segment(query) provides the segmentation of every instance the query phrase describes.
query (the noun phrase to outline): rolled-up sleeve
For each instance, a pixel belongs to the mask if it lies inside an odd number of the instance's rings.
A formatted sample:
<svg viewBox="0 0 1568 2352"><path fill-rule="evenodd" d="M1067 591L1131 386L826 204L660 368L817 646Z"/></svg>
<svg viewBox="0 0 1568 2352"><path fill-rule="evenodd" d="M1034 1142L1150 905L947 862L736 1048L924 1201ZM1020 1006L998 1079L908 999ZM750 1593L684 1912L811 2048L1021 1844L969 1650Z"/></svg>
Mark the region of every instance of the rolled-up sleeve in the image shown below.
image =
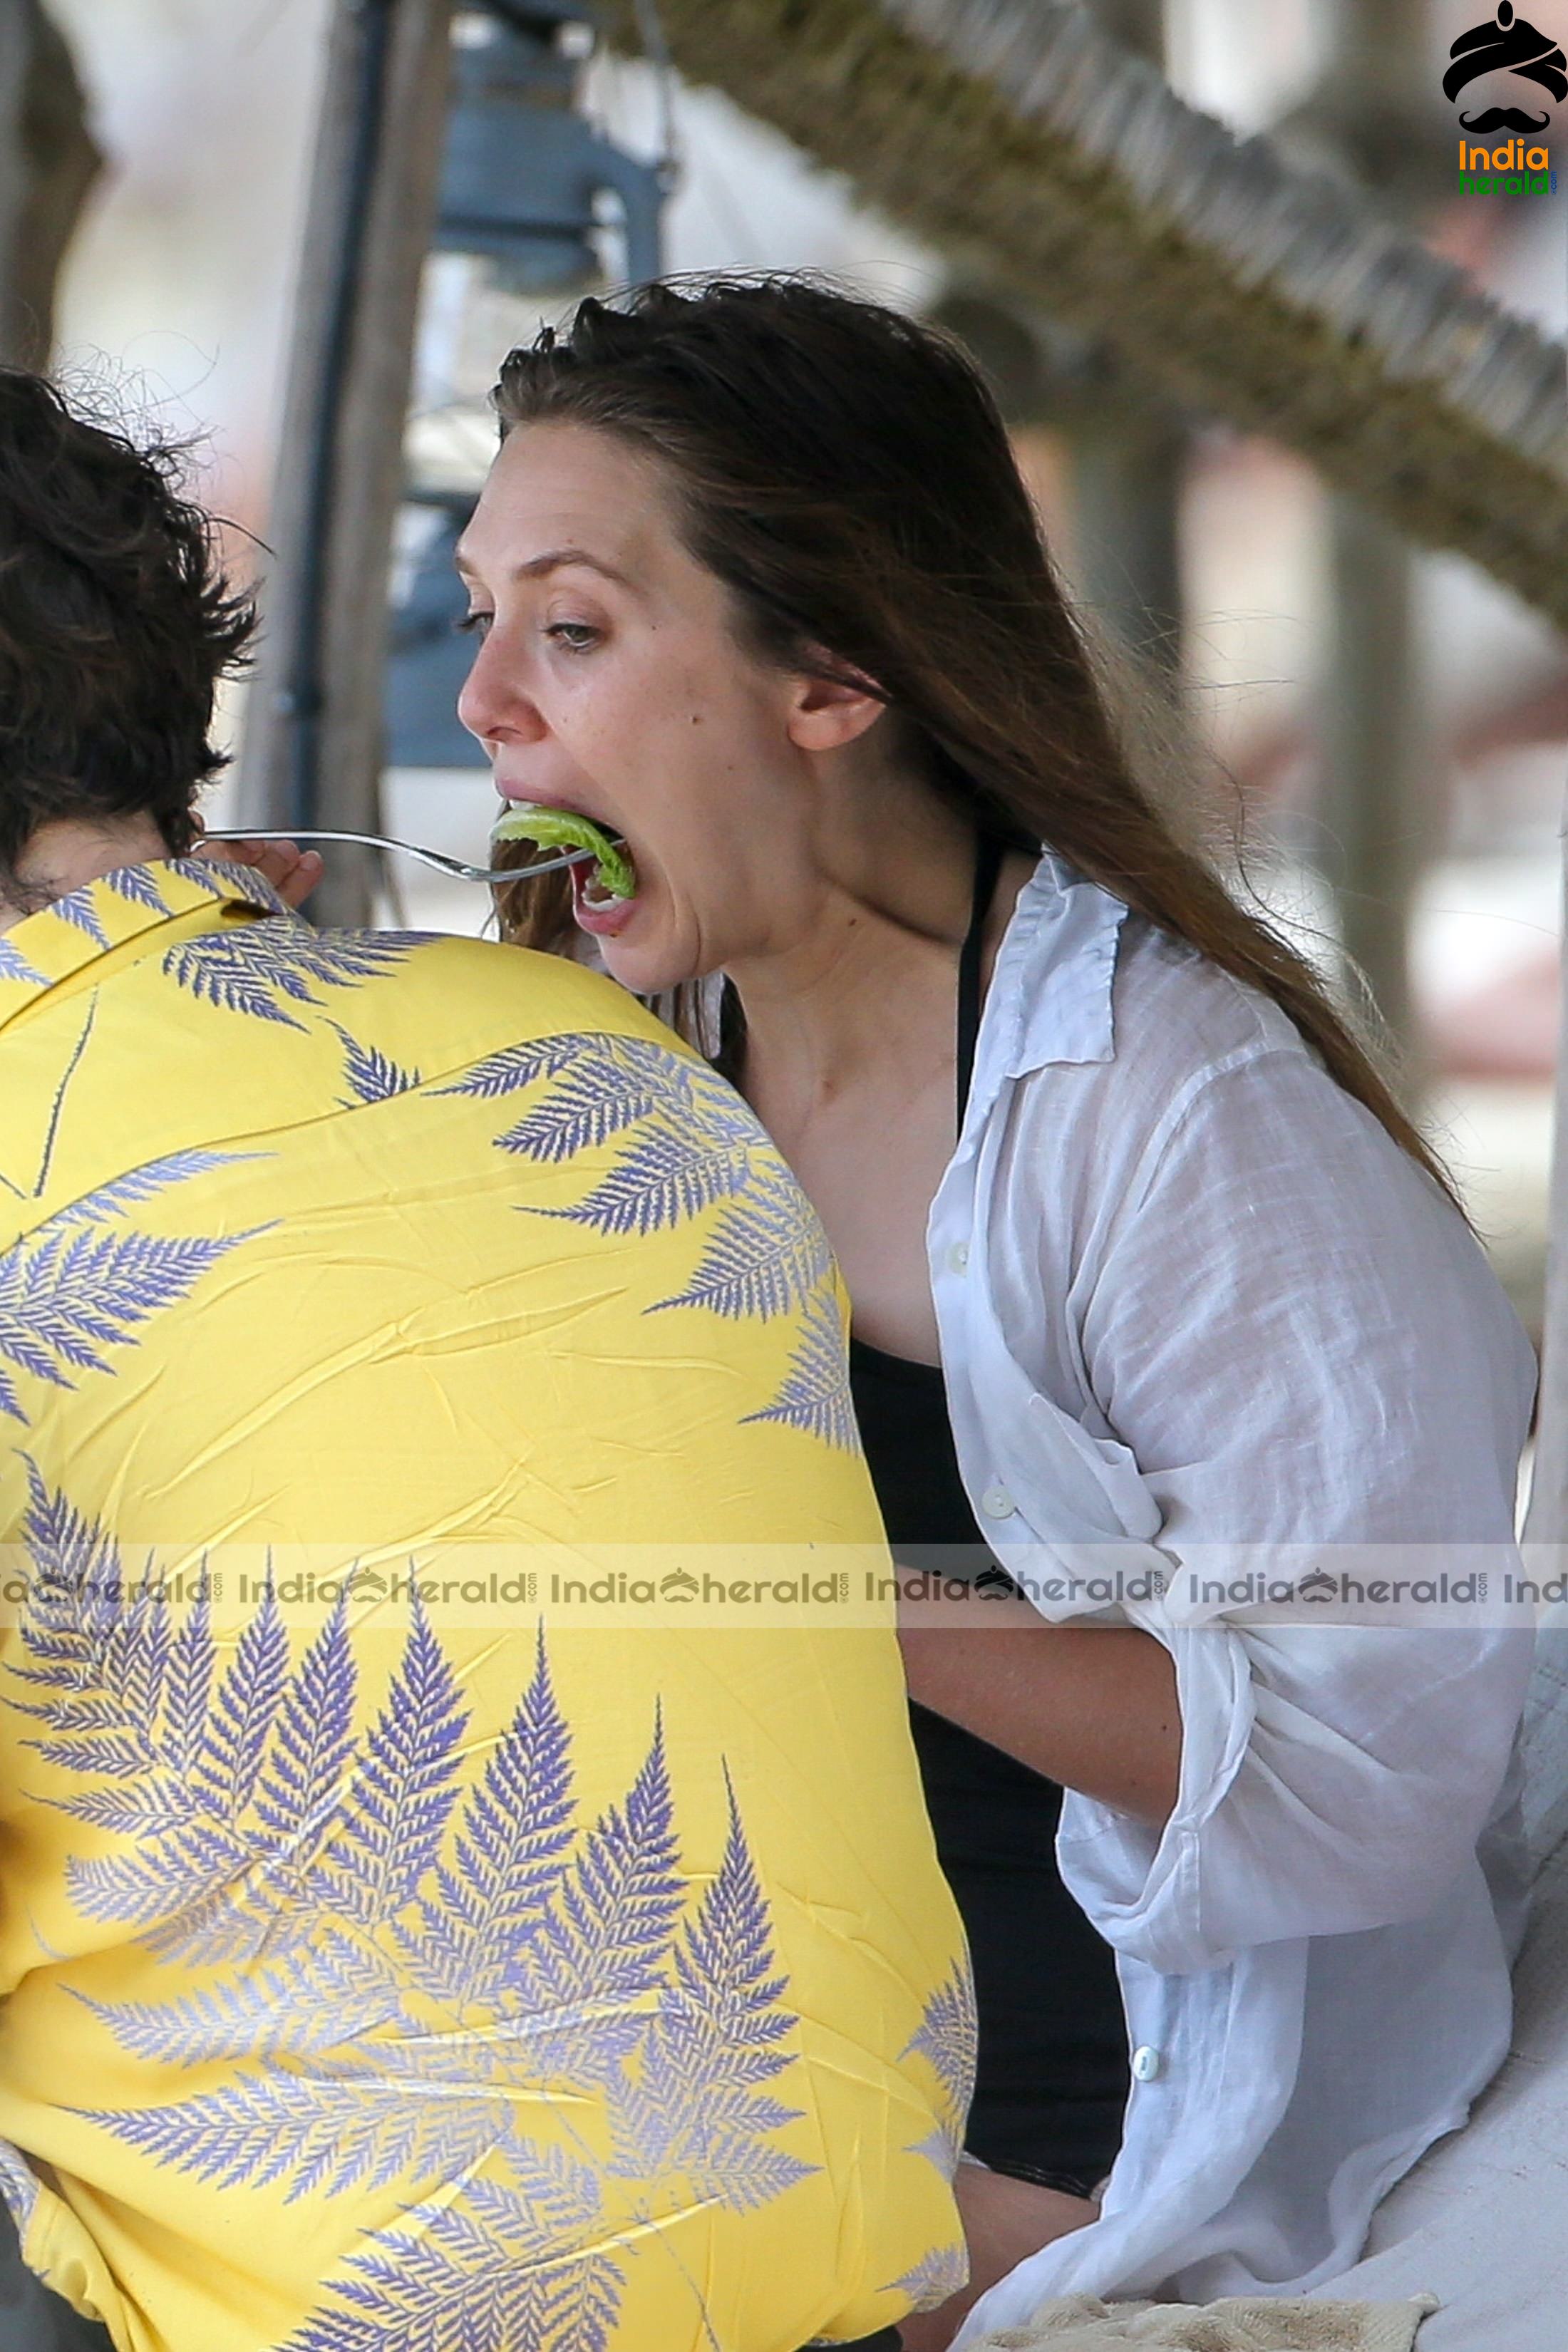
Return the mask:
<svg viewBox="0 0 1568 2352"><path fill-rule="evenodd" d="M1076 1795L1063 1809L1062 1866L1099 1927L1118 1948L1167 1972L1205 1969L1273 1939L1356 1932L1427 1915L1467 1868L1505 1780L1522 1706L1533 1643L1481 1605L1468 1622L1382 1624L1261 1622L1256 1608L1217 1594L1249 1572L1299 1576L1314 1559L1329 1573L1502 1573L1512 1540L1515 1483L1535 1379L1530 1347L1475 1240L1430 1178L1301 1050L1262 1045L1203 1076L1170 1110L1078 1285L1078 1343L1091 1394L1158 1505L1173 1591L1208 1569L1209 1607L1183 1609L1172 1596L1140 1617L1173 1653L1184 1738L1180 1798L1161 1834Z"/></svg>

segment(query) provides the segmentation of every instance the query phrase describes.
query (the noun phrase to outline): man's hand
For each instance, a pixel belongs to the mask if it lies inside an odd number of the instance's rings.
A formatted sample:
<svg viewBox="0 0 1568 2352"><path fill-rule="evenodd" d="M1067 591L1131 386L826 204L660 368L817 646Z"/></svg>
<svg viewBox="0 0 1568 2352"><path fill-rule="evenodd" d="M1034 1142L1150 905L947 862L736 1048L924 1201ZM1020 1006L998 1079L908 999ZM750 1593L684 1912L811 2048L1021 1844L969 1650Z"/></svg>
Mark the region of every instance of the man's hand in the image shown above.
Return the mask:
<svg viewBox="0 0 1568 2352"><path fill-rule="evenodd" d="M323 859L316 850L302 850L293 842L256 839L199 842L195 854L207 858L250 867L258 871L279 894L292 909L300 908L320 881L323 871Z"/></svg>

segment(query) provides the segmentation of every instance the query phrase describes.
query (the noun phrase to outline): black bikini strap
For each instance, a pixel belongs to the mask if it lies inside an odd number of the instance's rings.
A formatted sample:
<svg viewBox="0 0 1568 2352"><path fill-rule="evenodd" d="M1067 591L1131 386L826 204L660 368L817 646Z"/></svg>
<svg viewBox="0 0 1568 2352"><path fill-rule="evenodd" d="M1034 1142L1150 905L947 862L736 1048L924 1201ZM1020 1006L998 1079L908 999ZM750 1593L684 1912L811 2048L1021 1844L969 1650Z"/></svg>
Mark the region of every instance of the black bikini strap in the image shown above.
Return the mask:
<svg viewBox="0 0 1568 2352"><path fill-rule="evenodd" d="M971 1084L981 1010L980 979L984 925L994 890L1006 845L994 834L982 832L977 844L977 857L970 927L961 952L959 973L957 1045L957 1120L961 1129Z"/></svg>

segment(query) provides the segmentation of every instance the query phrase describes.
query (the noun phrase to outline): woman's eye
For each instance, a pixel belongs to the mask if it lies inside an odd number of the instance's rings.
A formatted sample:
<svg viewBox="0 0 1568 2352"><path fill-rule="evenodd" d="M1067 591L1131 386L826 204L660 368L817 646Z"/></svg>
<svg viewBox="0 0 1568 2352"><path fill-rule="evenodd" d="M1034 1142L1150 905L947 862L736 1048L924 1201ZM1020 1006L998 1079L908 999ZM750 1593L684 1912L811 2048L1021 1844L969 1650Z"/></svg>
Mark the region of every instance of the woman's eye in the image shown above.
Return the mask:
<svg viewBox="0 0 1568 2352"><path fill-rule="evenodd" d="M457 620L454 625L459 632L483 635L488 629L495 616L490 612L476 609L468 612Z"/></svg>
<svg viewBox="0 0 1568 2352"><path fill-rule="evenodd" d="M568 652L585 653L592 651L601 640L602 632L592 625L561 622L548 625L546 635L560 643Z"/></svg>

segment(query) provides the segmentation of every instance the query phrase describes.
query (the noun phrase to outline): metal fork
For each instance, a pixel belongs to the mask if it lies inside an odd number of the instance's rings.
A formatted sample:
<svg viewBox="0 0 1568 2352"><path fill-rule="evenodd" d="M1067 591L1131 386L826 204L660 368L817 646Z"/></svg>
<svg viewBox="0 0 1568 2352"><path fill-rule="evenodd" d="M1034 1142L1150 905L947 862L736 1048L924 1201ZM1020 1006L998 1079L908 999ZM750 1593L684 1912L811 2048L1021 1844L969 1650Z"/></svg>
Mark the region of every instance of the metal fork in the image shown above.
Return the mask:
<svg viewBox="0 0 1568 2352"><path fill-rule="evenodd" d="M202 838L208 842L251 840L349 843L403 853L452 877L484 884L513 883L596 858L595 851L586 848L563 853L528 866L497 869L479 867L439 852L389 838L353 832L292 828L281 830L250 827L205 831Z"/></svg>

